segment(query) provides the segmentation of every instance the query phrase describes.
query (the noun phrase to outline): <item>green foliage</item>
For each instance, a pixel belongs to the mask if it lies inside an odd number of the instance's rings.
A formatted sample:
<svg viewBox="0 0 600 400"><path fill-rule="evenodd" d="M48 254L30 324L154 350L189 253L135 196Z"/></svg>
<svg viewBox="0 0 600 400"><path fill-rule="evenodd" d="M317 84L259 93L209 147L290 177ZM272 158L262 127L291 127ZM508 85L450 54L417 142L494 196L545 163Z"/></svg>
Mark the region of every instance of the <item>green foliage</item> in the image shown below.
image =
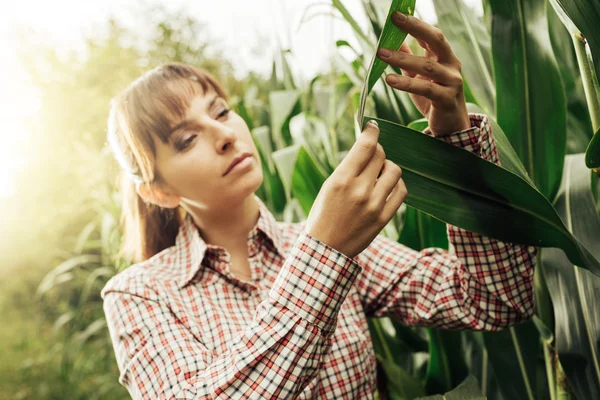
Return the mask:
<svg viewBox="0 0 600 400"><path fill-rule="evenodd" d="M100 290L109 278L129 265L114 256L120 243L118 192L114 180L116 166L105 144L106 122L110 98L149 68L170 61L181 61L206 68L223 83L235 110L248 123L258 149L265 179L258 193L278 218L292 223L305 219L324 180L332 173L355 141L355 115L372 115L380 121L382 144L391 160L402 166L410 197L382 233L413 248L449 247L444 221L504 240L544 244L536 271L537 315L533 320L498 332L446 331L434 328L406 327L387 317L368 320L382 379L375 398L552 399L575 392L579 398L593 398L598 382L598 325L594 315L593 290L598 284L595 266L600 228L597 176L588 171L583 179L583 155L593 135L589 90L597 89L577 76L581 58L555 12L542 1L484 1L485 19L480 19L461 1L434 1L441 27L461 61L470 111L489 114L503 167L494 165L418 132L428 126L405 93L393 90L379 79L387 66L370 58L378 45L399 46L405 35L390 35L389 14L396 7L413 14L415 1L362 0L370 27L365 31L340 0L331 0L332 9L347 21L361 47L354 49L347 40L338 41L337 48L350 48L355 57L348 63L336 53L331 59L332 70L314 77L306 87L299 87L289 67L290 50L279 49L273 58L273 72L267 80L253 73L241 81L233 77L234 66L213 49L205 28L190 16L149 9L140 15L153 30L150 38L138 36L110 20L106 39L87 39L85 60L71 54L61 58L51 49L23 44L21 57L41 95L39 116L28 125L34 136L29 149L33 162L21 171L20 198L4 204L12 236L3 242L12 280L1 281L0 313L16 321L0 333L7 362L0 366L0 398L126 399L129 395L118 382L118 371L104 319ZM503 224L489 217L500 203L505 213ZM22 252L8 251L30 243L37 245ZM478 200L465 204L465 193ZM457 180L456 176L471 176L470 181ZM580 0L576 2L591 7L592 1ZM571 248L563 245L574 237Z"/></svg>

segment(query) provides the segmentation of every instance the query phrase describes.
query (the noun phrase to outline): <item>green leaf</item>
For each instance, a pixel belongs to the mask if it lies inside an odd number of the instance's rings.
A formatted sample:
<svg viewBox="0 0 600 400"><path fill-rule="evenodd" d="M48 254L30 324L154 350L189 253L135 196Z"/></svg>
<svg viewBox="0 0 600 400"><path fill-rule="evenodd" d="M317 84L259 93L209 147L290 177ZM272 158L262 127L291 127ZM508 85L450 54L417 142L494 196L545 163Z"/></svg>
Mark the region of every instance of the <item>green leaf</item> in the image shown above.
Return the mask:
<svg viewBox="0 0 600 400"><path fill-rule="evenodd" d="M497 118L522 162L538 188L546 198L553 199L559 187L565 153L566 135L566 101L556 61L551 47L547 24L546 0L489 0L493 14L492 29L492 45L497 97Z"/></svg>
<svg viewBox="0 0 600 400"><path fill-rule="evenodd" d="M358 23L346 8L341 0L332 0L332 4L336 7L343 17L350 25L354 31L359 42L363 49L367 49L372 47L373 41L365 34L363 30Z"/></svg>
<svg viewBox="0 0 600 400"><path fill-rule="evenodd" d="M418 398L415 400L484 400L487 398L482 395L479 386L477 379L473 376L469 375L461 384L451 391L446 393L443 395L437 395Z"/></svg>
<svg viewBox="0 0 600 400"><path fill-rule="evenodd" d="M594 134L594 135L587 148L585 155L585 163L587 167L591 169L600 170L600 129Z"/></svg>
<svg viewBox="0 0 600 400"><path fill-rule="evenodd" d="M300 204L305 213L308 215L313 204L323 184L327 178L327 175L304 146L300 146L296 160L291 185L293 194Z"/></svg>
<svg viewBox="0 0 600 400"><path fill-rule="evenodd" d="M499 384L499 389L505 398L517 400L522 399L535 399L536 387L536 368L539 339L539 333L534 323L530 320L497 332L482 332L489 359L493 367L494 374Z"/></svg>
<svg viewBox="0 0 600 400"><path fill-rule="evenodd" d="M252 130L252 135L256 146L258 150L264 177L262 186L266 193L265 197L270 209L277 213L281 213L284 209L286 204L286 192L281 177L276 168L273 162L273 154L270 136L270 131L268 126L262 126Z"/></svg>
<svg viewBox="0 0 600 400"><path fill-rule="evenodd" d="M585 152L587 146L593 135L593 131L586 101L585 92L582 82L582 78L577 60L572 38L569 32L561 21L553 7L547 7L549 30L550 38L555 55L560 55L560 61L558 64L561 74L561 78L564 84L568 110L567 119L567 143L566 154L573 154Z"/></svg>
<svg viewBox="0 0 600 400"><path fill-rule="evenodd" d="M600 398L600 313L600 279L569 261L560 249L543 249L540 263L555 310L555 338L560 361L563 366L570 385L579 399L593 399ZM566 156L565 171L555 206L559 214L571 232L590 248L596 257L600 257L600 217L596 209L591 191L591 179L598 181L598 177L585 168L584 154Z"/></svg>
<svg viewBox="0 0 600 400"><path fill-rule="evenodd" d="M272 137L276 148L279 149L294 144L289 130L289 123L292 117L301 111L300 96L299 92L295 90L283 90L281 91L271 91L269 95L271 122L271 127Z"/></svg>
<svg viewBox="0 0 600 400"><path fill-rule="evenodd" d="M462 345L461 331L452 331L433 328L428 330L430 339L429 344L430 360L426 376L426 386L428 393L432 393L441 392L449 390L457 385L466 378L469 372L464 357Z"/></svg>
<svg viewBox="0 0 600 400"><path fill-rule="evenodd" d="M600 3L596 0L549 0L571 33L574 31L572 24L578 28L585 37L588 42L594 61L595 72L597 77L600 77L600 31L598 28L598 21L600 21ZM565 17L564 16L568 17L568 21Z"/></svg>
<svg viewBox="0 0 600 400"><path fill-rule="evenodd" d="M376 56L376 52L379 47L384 47L394 49L398 49L408 34L392 24L391 17L393 12L398 11L402 13L412 15L415 9L415 0L393 0L390 6L389 10L383 30L377 44L368 69L366 82L363 86L361 95L357 121L360 127L363 128L364 110L366 103L366 99L374 85L388 65Z"/></svg>
<svg viewBox="0 0 600 400"><path fill-rule="evenodd" d="M419 251L424 248L433 247L448 249L447 225L441 221L431 216L412 207L408 206L404 218L404 224L398 242L410 247L415 250Z"/></svg>
<svg viewBox="0 0 600 400"><path fill-rule="evenodd" d="M489 162L470 152L406 127L376 118L380 129L379 142L383 147L388 158L403 169L403 178L408 190L405 203L429 214L445 222L479 234L510 242L546 247L560 247L568 254L570 259L600 276L600 264L578 240L570 234L548 200L522 177L502 166ZM511 154L510 150L504 147L507 143L500 137L504 134L498 129L495 133L500 156Z"/></svg>
<svg viewBox="0 0 600 400"><path fill-rule="evenodd" d="M422 382L391 361L377 355L376 358L380 362L387 377L388 387L395 397L400 397L404 399L412 399L418 396L423 396L426 392Z"/></svg>
<svg viewBox="0 0 600 400"><path fill-rule="evenodd" d="M283 148L272 153L272 158L284 188L287 200L291 199L292 195L292 178L294 173L296 161L301 145L297 144Z"/></svg>
<svg viewBox="0 0 600 400"><path fill-rule="evenodd" d="M518 156L502 129L494 118L488 116L488 120L492 128L492 133L496 141L499 154L499 157L502 167L516 174L527 181L531 186L535 186L532 180L525 169ZM484 112L477 105L468 103L467 108L470 113L478 113L483 114Z"/></svg>
<svg viewBox="0 0 600 400"><path fill-rule="evenodd" d="M428 126L428 120L425 118L420 118L420 119L413 121L409 124L407 126L412 129L420 131L424 131Z"/></svg>
<svg viewBox="0 0 600 400"><path fill-rule="evenodd" d="M435 11L438 18L438 26L444 33L457 57L462 61L462 71L469 88L478 105L483 108L488 115L493 115L495 111L495 85L492 71L491 50L491 39L481 19L475 15L475 11L460 0L434 0Z"/></svg>

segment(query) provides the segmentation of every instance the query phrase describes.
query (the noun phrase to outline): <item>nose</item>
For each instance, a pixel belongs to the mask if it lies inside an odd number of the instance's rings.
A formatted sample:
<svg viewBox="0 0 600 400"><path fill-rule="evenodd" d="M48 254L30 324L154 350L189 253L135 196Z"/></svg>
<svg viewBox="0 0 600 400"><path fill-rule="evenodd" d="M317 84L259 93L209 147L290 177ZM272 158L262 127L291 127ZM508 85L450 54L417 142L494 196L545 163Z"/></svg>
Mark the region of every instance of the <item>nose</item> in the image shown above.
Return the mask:
<svg viewBox="0 0 600 400"><path fill-rule="evenodd" d="M216 138L216 147L218 152L222 153L226 151L228 147L233 146L237 140L237 135L235 131L229 126L219 121L213 121L212 126L212 131Z"/></svg>

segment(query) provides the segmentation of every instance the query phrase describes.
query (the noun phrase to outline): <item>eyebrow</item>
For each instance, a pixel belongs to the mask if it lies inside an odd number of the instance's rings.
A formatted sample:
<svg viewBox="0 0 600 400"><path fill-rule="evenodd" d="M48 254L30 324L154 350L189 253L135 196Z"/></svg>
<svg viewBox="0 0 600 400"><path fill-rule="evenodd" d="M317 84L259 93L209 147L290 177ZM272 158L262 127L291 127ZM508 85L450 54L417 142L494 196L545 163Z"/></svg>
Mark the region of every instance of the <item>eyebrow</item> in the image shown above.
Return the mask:
<svg viewBox="0 0 600 400"><path fill-rule="evenodd" d="M193 124L193 121L187 119L180 122L169 131L169 137L170 137L176 132L181 129L189 126ZM206 108L206 110L210 109L219 98L222 98L217 94L215 94L211 99L208 104Z"/></svg>

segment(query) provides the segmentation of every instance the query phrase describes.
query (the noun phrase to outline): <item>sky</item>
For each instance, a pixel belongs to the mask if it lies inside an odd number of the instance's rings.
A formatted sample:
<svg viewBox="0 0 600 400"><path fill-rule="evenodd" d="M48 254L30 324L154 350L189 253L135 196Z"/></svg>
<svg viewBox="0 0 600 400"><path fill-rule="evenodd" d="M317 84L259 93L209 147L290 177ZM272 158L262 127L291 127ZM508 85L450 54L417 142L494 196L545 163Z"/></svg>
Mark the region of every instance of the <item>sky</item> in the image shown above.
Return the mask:
<svg viewBox="0 0 600 400"><path fill-rule="evenodd" d="M218 1L196 0L192 1L176 0L97 0L28 0L6 1L1 5L0 24L0 84L4 97L10 96L11 100L0 107L0 119L3 123L3 128L0 132L0 198L14 194L11 176L26 160L11 151L19 141L26 140L28 134L22 123L24 119L34 117L38 104L35 89L28 84L14 54L15 42L12 37L16 27L29 27L40 34L44 41L65 52L69 49L82 49L83 37L101 33L103 24L112 16L134 29L144 29L136 26L135 9L143 2L153 4L159 3L171 10L183 9L207 24L208 33L223 47L223 54L234 62L237 77L242 78L251 70L267 75L271 68L273 51L279 38L283 47L292 49L291 66L294 75L305 81L324 68L323 62L334 49L336 39L344 39L357 46L352 30L345 21L327 16L318 16L301 25L300 21L307 6L313 4L310 14L332 10L327 0L222 0ZM436 22L432 0L417 0L416 12L418 16L430 24ZM366 29L368 22L362 11L361 0L343 0L344 4L360 25ZM472 5L481 13L481 0L463 0ZM252 54L257 47L263 50L261 54Z"/></svg>

